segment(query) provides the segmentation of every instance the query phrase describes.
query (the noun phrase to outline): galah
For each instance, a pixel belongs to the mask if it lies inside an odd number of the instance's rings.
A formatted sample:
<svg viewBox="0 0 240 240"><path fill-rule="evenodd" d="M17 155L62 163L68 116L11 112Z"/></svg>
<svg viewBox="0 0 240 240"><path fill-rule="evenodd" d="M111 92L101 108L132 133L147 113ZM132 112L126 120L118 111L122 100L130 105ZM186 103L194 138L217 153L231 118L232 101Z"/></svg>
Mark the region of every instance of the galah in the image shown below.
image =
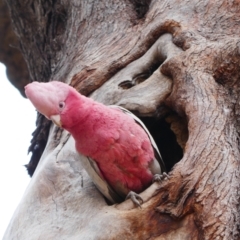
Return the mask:
<svg viewBox="0 0 240 240"><path fill-rule="evenodd" d="M102 104L82 95L72 87L64 83L56 81L46 83L32 82L25 87L25 92L27 96L39 112L49 119L51 119L55 124L71 133L75 141L76 150L81 154L86 156L83 165L97 187L108 200L113 203L118 203L124 200L124 198L131 198L134 203L139 206L142 199L138 194L150 186L154 178L159 179L168 175L165 174L161 175L164 169L164 164L158 149L153 139L144 124L137 117L127 110L118 106L107 106Z"/></svg>

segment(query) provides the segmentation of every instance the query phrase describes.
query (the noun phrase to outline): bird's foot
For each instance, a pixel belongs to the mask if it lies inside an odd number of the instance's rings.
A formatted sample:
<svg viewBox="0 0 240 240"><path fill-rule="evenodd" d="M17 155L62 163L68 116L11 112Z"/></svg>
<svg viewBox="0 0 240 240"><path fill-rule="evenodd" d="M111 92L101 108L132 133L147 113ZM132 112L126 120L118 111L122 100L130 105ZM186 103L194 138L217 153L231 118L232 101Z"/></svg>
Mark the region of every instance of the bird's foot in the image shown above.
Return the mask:
<svg viewBox="0 0 240 240"><path fill-rule="evenodd" d="M162 181L170 178L168 174L165 172L161 173L163 174L155 174L153 177L152 183L153 182L162 182Z"/></svg>
<svg viewBox="0 0 240 240"><path fill-rule="evenodd" d="M133 203L137 206L141 208L141 204L143 203L143 199L136 193L132 191L130 191L126 197L126 201L127 199L131 199Z"/></svg>

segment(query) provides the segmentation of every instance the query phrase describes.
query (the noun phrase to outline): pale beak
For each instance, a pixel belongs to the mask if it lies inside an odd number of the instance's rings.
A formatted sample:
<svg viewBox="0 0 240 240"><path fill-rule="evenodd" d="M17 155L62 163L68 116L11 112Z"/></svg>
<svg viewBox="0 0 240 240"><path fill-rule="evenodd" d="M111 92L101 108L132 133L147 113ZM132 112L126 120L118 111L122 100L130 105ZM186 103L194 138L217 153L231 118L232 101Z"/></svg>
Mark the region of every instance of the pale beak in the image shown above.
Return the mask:
<svg viewBox="0 0 240 240"><path fill-rule="evenodd" d="M50 116L50 118L53 122L55 124L59 127L61 128L62 126L61 122L60 115L54 115Z"/></svg>

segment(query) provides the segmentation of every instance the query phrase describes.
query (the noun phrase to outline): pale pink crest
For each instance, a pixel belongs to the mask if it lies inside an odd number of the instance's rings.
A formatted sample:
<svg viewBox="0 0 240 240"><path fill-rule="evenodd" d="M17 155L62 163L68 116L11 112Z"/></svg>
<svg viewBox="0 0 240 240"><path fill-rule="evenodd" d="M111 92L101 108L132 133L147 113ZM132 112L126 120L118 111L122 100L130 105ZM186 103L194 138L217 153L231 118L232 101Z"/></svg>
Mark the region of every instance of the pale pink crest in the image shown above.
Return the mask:
<svg viewBox="0 0 240 240"><path fill-rule="evenodd" d="M59 104L61 101L65 101L68 95L70 87L68 85L61 82L56 81L52 81L47 83L33 82L25 86L25 91L26 95L36 108L37 110L48 118L52 115L59 114Z"/></svg>

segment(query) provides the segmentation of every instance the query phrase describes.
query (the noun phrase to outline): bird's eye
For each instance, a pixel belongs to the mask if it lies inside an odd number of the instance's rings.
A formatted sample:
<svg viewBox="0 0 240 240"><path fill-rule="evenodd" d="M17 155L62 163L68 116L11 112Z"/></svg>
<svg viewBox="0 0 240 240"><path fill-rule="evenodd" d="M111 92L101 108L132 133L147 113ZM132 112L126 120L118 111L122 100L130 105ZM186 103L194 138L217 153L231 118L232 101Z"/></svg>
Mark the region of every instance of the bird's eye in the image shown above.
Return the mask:
<svg viewBox="0 0 240 240"><path fill-rule="evenodd" d="M65 104L64 102L59 102L59 109L62 110L64 108Z"/></svg>

